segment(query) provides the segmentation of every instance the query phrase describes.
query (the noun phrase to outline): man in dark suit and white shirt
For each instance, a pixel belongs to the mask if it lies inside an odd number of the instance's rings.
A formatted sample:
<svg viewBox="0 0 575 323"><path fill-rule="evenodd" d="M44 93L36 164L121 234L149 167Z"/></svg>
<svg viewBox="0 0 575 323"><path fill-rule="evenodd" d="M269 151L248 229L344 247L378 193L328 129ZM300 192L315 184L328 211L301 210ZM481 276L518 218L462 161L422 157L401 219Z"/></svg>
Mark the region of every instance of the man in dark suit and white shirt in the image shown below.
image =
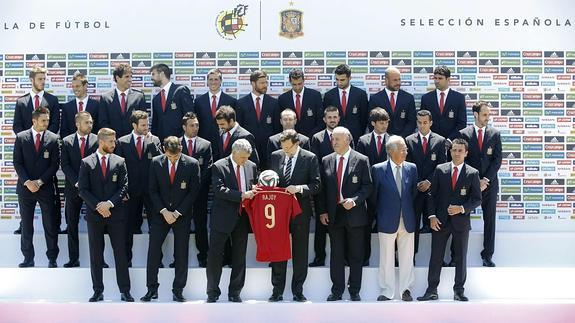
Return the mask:
<svg viewBox="0 0 575 323"><path fill-rule="evenodd" d="M22 228L21 239L21 250L25 259L18 267L34 267L34 253L33 238L34 230L33 225L35 208L37 203L40 205L47 250L46 254L48 258L50 268L58 267L56 261L59 252L58 243L58 229L53 218L54 196L53 180L58 169L60 154L58 136L52 132L48 130L50 114L49 108L39 107L32 112L32 128L19 132L16 137L13 156L13 165L18 177L16 192L18 196L18 202Z"/></svg>
<svg viewBox="0 0 575 323"><path fill-rule="evenodd" d="M452 161L437 166L432 179L429 202L429 217L432 230L432 248L429 265L428 278L428 286L424 295L417 298L419 301L438 300L437 287L439 283L445 250L449 235L453 236L452 241L455 251L455 269L454 300L459 301L465 301L469 300L464 294L464 286L466 279L466 263L469 232L471 228L470 221L470 212L481 204L481 191L478 171L464 162L468 152L468 143L462 139L454 139L451 148Z"/></svg>
<svg viewBox="0 0 575 323"><path fill-rule="evenodd" d="M115 259L117 283L121 294L121 300L127 302L133 302L134 298L130 295L130 281L126 248L126 228L127 216L125 212L123 199L127 192L128 186L128 178L126 166L123 158L113 154L116 144L115 130L108 128L101 128L98 133L98 151L83 159L80 167L78 184L79 194L86 203L87 207L86 219L87 223L90 254L90 267L94 293L88 302L97 302L102 301L104 288L103 279L103 257L104 233L107 232L110 238Z"/></svg>
<svg viewBox="0 0 575 323"><path fill-rule="evenodd" d="M303 293L303 285L307 276L308 262L309 229L310 219L313 214L311 205L312 197L320 191L320 182L319 163L317 157L309 151L300 147L298 133L291 128L281 133L280 140L282 149L272 153L270 160L270 168L278 174L280 179L278 186L283 187L291 194L295 194L302 210L302 214L290 221L290 229L292 240L292 253L293 273L291 287L294 301L303 302L307 300ZM273 292L269 300L274 302L283 300L283 296L286 280L287 261L271 263Z"/></svg>
<svg viewBox="0 0 575 323"><path fill-rule="evenodd" d="M250 224L247 214L241 206L243 199L252 199L256 191L251 189L257 178L257 169L256 164L248 160L252 152L252 145L246 139L239 139L233 143L231 156L217 160L212 168L212 183L214 190L214 199L211 212L210 223L210 247L208 252L207 271L207 303L213 303L217 301L221 293L219 286L222 270L223 255L226 242L230 238L232 246L232 267L228 292L228 301L233 302L242 302L240 294L245 282L247 241Z"/></svg>
<svg viewBox="0 0 575 323"><path fill-rule="evenodd" d="M308 137L312 136L324 126L322 121L324 108L323 107L321 93L304 85L305 79L304 72L300 69L292 69L289 74L289 81L292 89L282 94L278 98L278 102L280 110L291 109L296 113L297 121L295 129L300 135L304 135Z"/></svg>
<svg viewBox="0 0 575 323"><path fill-rule="evenodd" d="M381 289L381 294L377 300L382 301L393 300L396 288L395 271L394 261L395 257L395 247L397 243L399 265L399 289L402 301L412 301L411 290L414 286L415 275L413 262L414 252L414 234L416 227L416 219L413 206L413 201L416 193L417 177L417 168L415 164L405 161L407 153L407 147L403 138L393 134L386 143L389 160L372 166L372 173L374 185L374 193L372 197L377 210L377 224L380 249L379 272L379 282Z"/></svg>
<svg viewBox="0 0 575 323"><path fill-rule="evenodd" d="M160 141L169 136L175 136L180 137L183 133L180 124L181 120L185 113L193 111L193 100L188 87L186 86L173 83L170 79L172 71L166 64L161 63L152 66L150 70L151 78L155 86L160 88L159 92L152 100L152 133L158 137Z"/></svg>
<svg viewBox="0 0 575 323"><path fill-rule="evenodd" d="M121 137L127 135L133 130L129 120L132 112L136 110L147 111L147 105L144 94L141 91L131 88L132 80L132 71L130 66L125 64L120 64L114 69L113 74L114 80L116 84L116 88L108 92L101 95L98 112L99 123L98 128L108 127L116 131L117 137Z"/></svg>
<svg viewBox="0 0 575 323"><path fill-rule="evenodd" d="M401 78L400 71L394 67L389 67L385 72L385 89L371 96L369 102L370 109L381 107L390 115L390 123L388 131L391 135L398 135L405 138L414 132L416 125L416 111L414 98L412 94L400 89L401 85Z"/></svg>
<svg viewBox="0 0 575 323"><path fill-rule="evenodd" d="M320 219L323 224L328 226L331 247L330 260L330 274L332 282L331 294L327 297L327 301L335 301L340 300L347 284L351 301L361 301L359 293L361 288L362 272L362 266L364 259L364 236L368 218L366 207L366 201L371 194L373 187L369 162L367 157L351 149L350 145L352 137L349 131L343 127L336 127L333 132L332 137L333 153L323 158L321 170L322 190L319 195L319 203ZM345 266L344 261L347 256L349 262L350 272L348 284L345 283Z"/></svg>
<svg viewBox="0 0 575 323"><path fill-rule="evenodd" d="M254 135L239 124L236 120L236 112L229 106L221 106L216 113L216 121L220 132L220 136L217 144L219 153L215 159L221 159L231 155L233 143L239 139L246 139L251 145L253 149L250 158L251 161L258 165L260 160L256 148L256 144Z"/></svg>
<svg viewBox="0 0 575 323"><path fill-rule="evenodd" d="M502 164L502 145L500 133L497 129L488 125L490 117L490 106L488 102L480 101L473 105L472 109L474 117L474 124L460 131L461 137L469 143L469 153L466 159L468 164L475 168L479 171L481 191L482 191L482 201L481 205L484 223L484 240L483 244L484 248L481 254L483 261L483 266L490 267L496 267L492 259L495 244L496 210L497 196L499 187L497 174Z"/></svg>
<svg viewBox="0 0 575 323"><path fill-rule="evenodd" d="M273 152L281 149L281 143L280 138L284 130L295 129L297 122L297 118L296 113L290 109L286 109L281 112L280 117L280 122L282 126L283 131L274 135L270 137L267 144L268 160ZM308 137L302 134L296 132L298 138L299 144L303 149L310 150L310 141Z"/></svg>
<svg viewBox="0 0 575 323"><path fill-rule="evenodd" d="M340 113L341 119L341 125L349 129L353 137L354 143L365 133L368 119L368 102L367 95L365 91L350 84L351 76L351 68L345 64L338 65L334 71L337 86L324 94L323 107L333 106L337 107Z"/></svg>
<svg viewBox="0 0 575 323"><path fill-rule="evenodd" d="M72 79L71 87L75 96L76 97L62 106L61 117L60 137L64 138L71 134L76 133L76 113L86 111L91 115L93 122L92 132L97 133L98 129L95 129L98 121L98 107L99 103L96 100L89 98L87 91L88 91L88 80L82 73L75 73Z"/></svg>
<svg viewBox="0 0 575 323"><path fill-rule="evenodd" d="M83 202L82 198L78 194L78 175L82 159L94 153L98 147L97 135L92 133L93 119L90 113L86 111L82 111L77 113L75 117L76 121L74 128L76 128L76 132L65 137L62 141L62 149L61 166L65 176L65 213L67 224L69 262L64 264L64 267L79 267L79 243L78 228L81 209Z"/></svg>
<svg viewBox="0 0 575 323"><path fill-rule="evenodd" d="M131 268L133 239L133 235L142 233L141 228L143 221L143 207L145 206L147 215L150 213L152 208L148 190L148 177L151 162L154 157L162 154L160 140L154 135L149 133L149 120L147 112L135 110L130 118L130 122L133 129L131 133L121 137L118 140L115 153L120 157L124 158L128 173L128 190L124 200L126 206L127 218L126 247L128 258L128 264ZM148 228L150 224L148 220Z"/></svg>
<svg viewBox="0 0 575 323"><path fill-rule="evenodd" d="M170 136L164 140L164 155L154 157L150 166L149 193L153 207L149 217L151 223L149 244L146 270L148 292L140 299L145 302L158 298L158 272L160 267L162 255L162 246L169 231L173 230L174 238L175 274L172 287L173 300L179 302L185 302L183 291L187 281L188 265L189 238L192 213L192 207L196 198L200 184L200 168L197 160L182 153L182 146L178 137Z"/></svg>

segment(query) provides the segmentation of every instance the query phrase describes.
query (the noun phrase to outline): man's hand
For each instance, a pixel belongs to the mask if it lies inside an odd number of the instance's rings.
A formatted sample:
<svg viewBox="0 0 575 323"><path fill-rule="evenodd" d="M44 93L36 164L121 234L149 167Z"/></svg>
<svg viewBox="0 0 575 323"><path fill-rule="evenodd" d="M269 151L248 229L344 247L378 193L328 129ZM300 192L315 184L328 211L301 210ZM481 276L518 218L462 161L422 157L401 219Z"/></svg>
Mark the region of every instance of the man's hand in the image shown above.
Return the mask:
<svg viewBox="0 0 575 323"><path fill-rule="evenodd" d="M320 214L320 222L324 225L328 225L329 221L328 214L326 213L322 213L324 214Z"/></svg>
<svg viewBox="0 0 575 323"><path fill-rule="evenodd" d="M431 217L430 220L430 225L431 229L435 231L439 231L441 228L441 224L442 224L438 219L437 217Z"/></svg>
<svg viewBox="0 0 575 323"><path fill-rule="evenodd" d="M452 216L454 216L463 213L464 210L462 206L458 205L449 205L447 210L449 215Z"/></svg>
<svg viewBox="0 0 575 323"><path fill-rule="evenodd" d="M417 186L418 191L423 192L424 192L428 191L431 185L431 183L427 180L425 180L418 183Z"/></svg>
<svg viewBox="0 0 575 323"><path fill-rule="evenodd" d="M350 210L351 209L355 206L355 202L350 198L348 198L343 201L342 205L346 210Z"/></svg>
<svg viewBox="0 0 575 323"><path fill-rule="evenodd" d="M484 178L485 179L480 179L480 190L483 191L489 186L489 182L488 180Z"/></svg>
<svg viewBox="0 0 575 323"><path fill-rule="evenodd" d="M253 199L253 198L255 195L255 191L253 190L249 191L247 191L242 193L241 198L242 196L242 200L247 199Z"/></svg>
<svg viewBox="0 0 575 323"><path fill-rule="evenodd" d="M100 214L105 218L107 218L111 216L111 210L110 212L111 204L106 201L102 201L97 204L96 211Z"/></svg>
<svg viewBox="0 0 575 323"><path fill-rule="evenodd" d="M166 222L171 225L172 224L177 220L177 214L176 216L175 212L172 212L165 210L164 211L162 214Z"/></svg>
<svg viewBox="0 0 575 323"><path fill-rule="evenodd" d="M127 192L123 199L124 202L128 201L130 198L128 193Z"/></svg>
<svg viewBox="0 0 575 323"><path fill-rule="evenodd" d="M287 192L291 194L301 193L300 192L300 187L295 185L289 185L286 189Z"/></svg>
<svg viewBox="0 0 575 323"><path fill-rule="evenodd" d="M24 184L28 189L30 191L33 193L37 192L38 191L40 187L36 181L27 180Z"/></svg>

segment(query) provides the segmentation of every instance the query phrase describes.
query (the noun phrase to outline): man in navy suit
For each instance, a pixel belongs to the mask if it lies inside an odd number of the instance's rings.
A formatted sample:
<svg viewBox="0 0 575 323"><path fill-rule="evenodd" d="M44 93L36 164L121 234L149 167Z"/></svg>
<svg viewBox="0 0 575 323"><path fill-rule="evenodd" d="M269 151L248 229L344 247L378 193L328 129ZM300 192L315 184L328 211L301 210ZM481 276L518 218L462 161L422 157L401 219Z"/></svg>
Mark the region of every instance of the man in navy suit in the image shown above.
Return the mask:
<svg viewBox="0 0 575 323"><path fill-rule="evenodd" d="M433 174L437 165L441 164L446 162L446 142L445 138L430 131L433 122L431 113L427 110L419 110L417 113L417 125L418 131L406 138L408 152L406 160L417 165L418 176L417 185L417 192L414 203L416 219L415 246L415 254L418 250L420 233L431 233L427 211L427 200ZM420 230L420 222L424 222Z"/></svg>
<svg viewBox="0 0 575 323"><path fill-rule="evenodd" d="M445 250L449 235L453 236L452 241L455 251L455 269L454 300L459 301L465 301L469 300L464 294L464 286L466 279L466 260L470 226L470 212L481 204L481 193L479 177L479 171L463 162L468 153L468 143L463 139L453 139L451 150L452 161L437 166L432 179L428 206L430 223L432 230L432 248L429 265L428 278L428 286L423 296L417 297L418 301L438 300L437 287L439 283Z"/></svg>
<svg viewBox="0 0 575 323"><path fill-rule="evenodd" d="M415 164L405 161L407 154L407 147L402 137L394 135L390 137L386 144L386 148L389 155L389 160L372 166L372 173L374 185L374 192L373 196L377 211L377 223L380 248L379 275L379 281L381 293L377 300L384 301L393 299L396 287L395 278L395 245L397 245L399 264L399 289L402 301L412 301L411 290L414 286L415 275L413 262L414 252L414 233L417 225L414 211L413 202L417 189L417 168Z"/></svg>
<svg viewBox="0 0 575 323"><path fill-rule="evenodd" d="M289 79L292 89L279 96L278 101L280 110L289 109L295 111L297 119L295 130L300 134L310 137L312 136L323 127L323 109L321 93L304 85L305 79L304 72L300 69L292 69L289 74Z"/></svg>
<svg viewBox="0 0 575 323"><path fill-rule="evenodd" d="M222 72L218 69L213 69L208 72L207 79L208 92L196 98L194 102L194 112L196 113L200 126L198 135L212 143L218 142L220 137L219 129L215 118L217 110L223 106L229 106L235 110L237 102L237 100L231 96L223 92L221 88L222 80ZM215 160L219 159L218 145L212 146Z"/></svg>
<svg viewBox="0 0 575 323"><path fill-rule="evenodd" d="M198 250L197 258L200 267L204 268L206 267L208 247L207 221L208 199L211 180L211 169L213 164L212 149L211 143L207 140L198 136L198 133L200 128L199 121L195 113L189 112L182 118L182 127L184 131L184 136L179 139L183 147L182 153L183 153L197 160L200 168L201 178L198 195L193 206L193 217L195 232L195 243Z"/></svg>
<svg viewBox="0 0 575 323"><path fill-rule="evenodd" d="M449 84L451 73L449 69L445 66L439 66L434 71L434 82L436 89L427 93L422 96L421 101L420 110L430 110L434 121L431 130L432 131L451 141L459 136L459 130L465 128L467 121L466 107L465 100L465 96L459 92L449 88Z"/></svg>
<svg viewBox="0 0 575 323"><path fill-rule="evenodd" d="M333 132L332 137L333 153L323 158L321 170L322 190L319 195L319 207L320 221L328 227L331 245L330 262L330 274L332 282L331 294L327 297L327 301L337 301L342 299L342 295L347 284L351 301L361 301L360 294L362 275L362 266L364 259L364 236L368 218L367 216L366 201L371 194L373 187L369 162L367 157L351 149L350 145L352 137L349 131L343 127L336 127ZM345 261L346 255L349 263L350 271L348 283L345 282Z"/></svg>
<svg viewBox="0 0 575 323"><path fill-rule="evenodd" d="M79 245L78 228L81 209L83 202L82 198L78 194L78 175L80 166L82 159L90 155L96 151L98 146L97 135L92 133L93 119L91 115L86 111L82 111L77 113L75 117L76 121L75 127L76 132L65 137L62 141L62 153L61 166L65 176L65 214L68 227L68 244L69 262L64 264L65 268L74 267L79 267Z"/></svg>
<svg viewBox="0 0 575 323"><path fill-rule="evenodd" d="M58 244L58 229L53 218L54 198L54 190L53 181L59 165L60 153L58 136L48 129L50 114L49 108L39 107L32 112L32 128L19 132L16 137L13 156L13 163L18 179L16 190L17 194L22 231L21 236L21 250L25 259L18 267L34 267L34 255L33 237L34 231L33 224L35 207L37 203L40 205L47 250L46 254L48 258L50 268L58 267L56 261L59 251Z"/></svg>
<svg viewBox="0 0 575 323"><path fill-rule="evenodd" d="M405 138L415 131L416 123L416 111L414 98L412 94L400 89L401 81L400 71L394 67L389 67L385 73L385 79L386 85L385 89L371 96L369 102L370 109L380 107L386 110L390 117L390 124L387 132L393 135L398 135Z"/></svg>
<svg viewBox="0 0 575 323"><path fill-rule="evenodd" d="M72 79L71 85L75 98L71 100L62 106L61 117L60 137L64 138L71 134L76 133L76 113L86 111L91 115L94 125L91 129L92 132L97 133L98 129L95 128L98 121L98 101L89 98L87 91L88 89L88 80L82 73L75 73Z"/></svg>
<svg viewBox="0 0 575 323"><path fill-rule="evenodd" d="M147 111L147 104L144 95L141 91L131 88L132 80L132 71L130 66L125 64L120 64L114 69L113 76L116 84L116 88L106 93L102 94L99 103L98 115L99 121L99 128L107 127L116 131L118 138L128 134L133 130L129 120L134 110Z"/></svg>
<svg viewBox="0 0 575 323"><path fill-rule="evenodd" d="M368 119L368 104L367 95L365 91L350 84L351 76L351 70L349 66L345 64L341 64L335 68L335 77L337 86L324 94L323 107L333 106L337 107L340 113L341 119L341 125L349 129L354 139L354 144L365 132Z"/></svg>
<svg viewBox="0 0 575 323"><path fill-rule="evenodd" d="M258 165L260 169L267 169L267 142L269 137L281 131L281 126L279 120L279 108L277 99L266 94L268 85L268 78L267 73L261 70L256 70L250 76L250 80L252 88L251 93L238 100L237 105L237 121L248 131L254 135L256 144L256 149L260 160Z"/></svg>
<svg viewBox="0 0 575 323"><path fill-rule="evenodd" d="M115 130L107 128L101 128L98 133L98 148L96 152L83 159L80 167L78 184L79 194L86 203L87 207L86 219L87 223L90 254L90 267L94 293L88 302L97 302L102 301L104 288L103 279L103 260L104 233L107 232L111 241L115 260L117 284L121 293L121 300L127 302L133 302L134 298L130 295L130 281L125 239L127 216L125 212L123 199L128 189L128 178L126 166L123 158L113 154L116 143Z"/></svg>
<svg viewBox="0 0 575 323"><path fill-rule="evenodd" d="M152 99L152 133L158 137L160 141L169 136L175 136L180 137L183 133L180 123L183 116L188 112L193 111L193 100L188 87L183 85L172 83L170 79L172 71L166 64L161 63L153 66L150 70L152 80L155 86L160 88L160 92Z"/></svg>
<svg viewBox="0 0 575 323"><path fill-rule="evenodd" d="M128 175L128 190L124 200L126 207L127 216L126 233L126 247L128 258L128 266L131 267L133 240L133 235L142 233L141 228L143 221L143 209L144 205L146 209L146 214L150 214L152 208L148 188L148 181L150 165L154 157L162 154L160 140L154 135L149 133L149 120L147 112L135 110L130 118L130 122L132 126L132 133L126 135L119 138L116 147L116 154L125 159ZM151 225L148 220L148 227Z"/></svg>
<svg viewBox="0 0 575 323"><path fill-rule="evenodd" d="M296 112L290 109L286 109L281 112L280 117L280 122L282 126L283 130L282 132L276 134L270 137L267 144L268 161L272 153L280 149L281 149L281 144L280 139L282 135L283 131L289 130L294 129L297 124L297 119ZM303 149L310 150L310 141L308 137L297 132L298 142Z"/></svg>
<svg viewBox="0 0 575 323"><path fill-rule="evenodd" d="M488 125L490 117L490 106L488 102L480 101L473 105L472 109L474 117L474 124L460 131L461 137L469 142L469 153L467 157L467 163L479 171L481 191L482 191L482 201L481 205L484 223L484 240L483 244L484 248L481 254L483 261L483 266L490 267L495 267L492 257L494 252L496 219L496 208L498 189L499 188L497 175L502 163L502 146L500 132L493 127Z"/></svg>
<svg viewBox="0 0 575 323"><path fill-rule="evenodd" d="M221 159L230 155L232 151L232 147L234 142L239 139L245 139L251 144L253 149L250 156L250 160L258 165L260 161L260 158L256 149L256 143L254 135L239 124L236 120L236 113L232 107L228 106L221 106L216 113L216 122L219 128L220 134L218 141L218 153L219 153L215 159Z"/></svg>

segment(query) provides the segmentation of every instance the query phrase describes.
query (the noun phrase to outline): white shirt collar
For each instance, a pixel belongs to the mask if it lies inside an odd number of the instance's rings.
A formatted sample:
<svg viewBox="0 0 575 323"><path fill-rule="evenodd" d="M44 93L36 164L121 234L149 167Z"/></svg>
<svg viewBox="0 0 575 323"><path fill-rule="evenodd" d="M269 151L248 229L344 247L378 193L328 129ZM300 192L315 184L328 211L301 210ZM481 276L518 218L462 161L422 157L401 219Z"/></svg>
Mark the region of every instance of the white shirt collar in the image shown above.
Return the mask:
<svg viewBox="0 0 575 323"><path fill-rule="evenodd" d="M35 131L33 127L31 127L32 132L33 136L32 140L33 138L34 142L36 139L36 135L39 134L41 135L41 138L43 136L44 132L39 132Z"/></svg>
<svg viewBox="0 0 575 323"><path fill-rule="evenodd" d="M212 100L212 98L215 94L216 98L216 102L219 102L220 97L222 92L221 89L216 93L211 93L213 92L209 91L208 92L210 104Z"/></svg>
<svg viewBox="0 0 575 323"><path fill-rule="evenodd" d="M258 96L259 95L257 95L252 92L250 92L252 99L252 100L254 104L254 109L256 105L256 98L259 97L260 99L260 107L263 108L263 102L264 96L263 94Z"/></svg>
<svg viewBox="0 0 575 323"><path fill-rule="evenodd" d="M166 96L166 98L169 92L170 88L170 87L172 84L171 80L170 82L168 82L165 86L161 88L161 90L165 90Z"/></svg>
<svg viewBox="0 0 575 323"><path fill-rule="evenodd" d="M396 168L399 166L400 168L403 167L403 163L401 164L397 164L390 158L389 157L389 161L391 165L394 172L395 172Z"/></svg>
<svg viewBox="0 0 575 323"><path fill-rule="evenodd" d="M98 157L98 161L99 161L103 158L101 157L106 157L106 161L108 161L110 156L110 154L102 155L98 149L96 152Z"/></svg>
<svg viewBox="0 0 575 323"><path fill-rule="evenodd" d="M142 142L144 141L145 137L144 135L138 135L133 131L132 130L132 134L134 142L135 143L137 143L137 139L138 137L142 137Z"/></svg>
<svg viewBox="0 0 575 323"><path fill-rule="evenodd" d="M77 131L76 133L78 142L81 142L81 138L85 138L86 140L87 143L88 135L83 135L85 136L80 135Z"/></svg>
<svg viewBox="0 0 575 323"><path fill-rule="evenodd" d="M390 98L391 100L391 93L394 93L395 101L396 99L397 101L398 91L392 91L387 88L386 86L385 89L385 90L389 100Z"/></svg>
<svg viewBox="0 0 575 323"><path fill-rule="evenodd" d="M480 128L476 125L475 124L473 125L476 133L477 134L479 129L481 129L483 133L484 136L485 134L486 126L481 128Z"/></svg>
<svg viewBox="0 0 575 323"><path fill-rule="evenodd" d="M349 147L347 151L347 152L342 155L337 154L337 162L339 162L340 157L344 156L344 162L346 162L349 158L351 151L351 147Z"/></svg>
<svg viewBox="0 0 575 323"><path fill-rule="evenodd" d="M303 100L304 90L305 92L305 86L299 94L300 96L300 100ZM292 96L295 103L297 93L296 92L292 90Z"/></svg>
<svg viewBox="0 0 575 323"><path fill-rule="evenodd" d="M440 97L440 93L443 92L445 93L445 99L446 99L450 89L449 86L446 90L442 91L441 91L438 89L436 89L436 94L439 99Z"/></svg>
<svg viewBox="0 0 575 323"><path fill-rule="evenodd" d="M193 137L187 137L184 133L184 137L183 135L185 143L187 144L189 140L192 140L193 143L195 144L195 143L197 136L192 138Z"/></svg>
<svg viewBox="0 0 575 323"><path fill-rule="evenodd" d="M338 89L341 97L343 91L346 91L346 93L348 96L350 92L351 84L350 84L344 89L338 88Z"/></svg>
<svg viewBox="0 0 575 323"><path fill-rule="evenodd" d="M37 94L39 96L39 100L41 101L43 97L45 91L43 90L37 93L34 92L32 88L30 91L31 98L34 99L34 98Z"/></svg>
<svg viewBox="0 0 575 323"><path fill-rule="evenodd" d="M127 100L127 97L129 94L130 89L128 89L123 92L121 91L116 87L116 90L115 88L118 98L121 98L121 93L125 93L126 97Z"/></svg>
<svg viewBox="0 0 575 323"><path fill-rule="evenodd" d="M427 133L429 134L425 135L424 135L419 131L418 130L418 134L420 137L422 141L424 137L425 138L426 138L429 143L429 139L431 132L431 131Z"/></svg>
<svg viewBox="0 0 575 323"><path fill-rule="evenodd" d="M455 165L452 161L451 164L452 171L453 173L453 169L456 168L458 169L458 177L461 172L462 168L465 163L461 163L459 166L455 166Z"/></svg>
<svg viewBox="0 0 575 323"><path fill-rule="evenodd" d="M239 125L239 124L236 120L234 127L227 132L230 135L228 136L232 136L237 129L238 129Z"/></svg>

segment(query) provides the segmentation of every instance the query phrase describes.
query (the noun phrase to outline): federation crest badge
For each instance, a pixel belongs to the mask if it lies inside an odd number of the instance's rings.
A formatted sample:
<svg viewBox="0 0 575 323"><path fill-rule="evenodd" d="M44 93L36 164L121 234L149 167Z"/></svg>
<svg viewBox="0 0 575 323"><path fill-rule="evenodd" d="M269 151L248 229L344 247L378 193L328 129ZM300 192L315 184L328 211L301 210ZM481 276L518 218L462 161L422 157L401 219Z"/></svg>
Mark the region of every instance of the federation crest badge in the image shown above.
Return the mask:
<svg viewBox="0 0 575 323"><path fill-rule="evenodd" d="M222 11L217 15L215 23L216 30L221 37L228 40L232 40L236 39L238 34L244 31L247 25L246 16L248 5L238 4L234 9L230 11L226 10Z"/></svg>
<svg viewBox="0 0 575 323"><path fill-rule="evenodd" d="M289 39L293 39L304 35L303 30L303 12L299 10L293 9L287 9L280 12L281 23L280 27L280 31L279 35Z"/></svg>

